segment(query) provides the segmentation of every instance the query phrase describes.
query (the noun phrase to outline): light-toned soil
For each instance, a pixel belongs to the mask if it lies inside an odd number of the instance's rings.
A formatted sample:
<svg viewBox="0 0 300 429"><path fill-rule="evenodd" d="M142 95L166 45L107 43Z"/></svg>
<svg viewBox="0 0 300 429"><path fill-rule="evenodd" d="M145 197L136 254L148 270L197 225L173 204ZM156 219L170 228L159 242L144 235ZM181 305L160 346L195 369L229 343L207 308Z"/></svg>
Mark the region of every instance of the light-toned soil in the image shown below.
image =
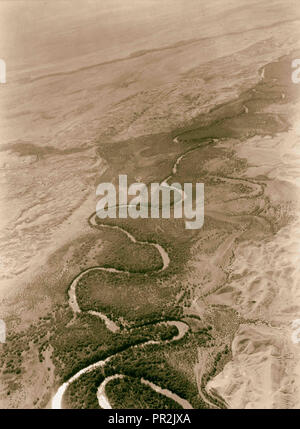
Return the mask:
<svg viewBox="0 0 300 429"><path fill-rule="evenodd" d="M96 185L106 177L113 180L121 173L153 180L161 180L180 152L178 145L171 151L164 141L195 124L201 114L207 113L215 106L238 98L240 94L255 85L262 77L262 67L299 47L299 29L300 11L297 1L214 0L206 5L198 1L165 0L161 2L105 0L101 9L93 2L78 1L78 8L64 2L1 2L0 27L5 36L0 38L0 51L7 64L7 84L0 86L1 139L0 146L1 227L0 238L0 317L6 320L9 333L20 331L64 301L68 284L80 271L75 247L92 232L86 220L96 210ZM229 360L208 383L206 391L217 392L231 408L299 408L300 400L299 346L291 341L292 322L300 317L299 285L299 208L296 197L299 185L299 106L293 101L282 107L272 103L264 109L279 120L282 114L293 126L275 135L250 137L240 142L237 138L218 142L216 147L221 155L212 158L206 153L205 167L211 176L207 185L207 228L193 243L184 284L190 287L192 298L185 308L186 315L195 314L214 325L214 351L220 351L225 339L230 345L232 355ZM45 407L58 385L48 347L43 363L39 362L36 348L33 343L23 357L25 371L7 396L7 377L1 376L0 407ZM213 180L227 167L229 155L222 152L224 147L247 164L239 183L227 177L218 184ZM217 322L214 318L214 306L223 306L238 313L239 325L227 320L224 312ZM196 169L194 162L201 162L200 156L194 154L185 159L178 171L182 176ZM258 183L263 177L264 197L269 199L270 205L261 216L259 210L264 208ZM268 218L277 218L274 235ZM143 144L144 138L153 139Z"/></svg>

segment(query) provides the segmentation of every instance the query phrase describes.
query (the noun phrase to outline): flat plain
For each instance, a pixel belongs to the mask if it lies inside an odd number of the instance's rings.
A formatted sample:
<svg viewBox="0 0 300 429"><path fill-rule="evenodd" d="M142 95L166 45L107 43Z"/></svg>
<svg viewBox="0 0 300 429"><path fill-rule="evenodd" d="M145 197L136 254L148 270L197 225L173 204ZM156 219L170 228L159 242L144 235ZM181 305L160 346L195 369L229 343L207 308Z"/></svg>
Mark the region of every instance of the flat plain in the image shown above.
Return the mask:
<svg viewBox="0 0 300 429"><path fill-rule="evenodd" d="M76 1L77 9L64 2L1 2L1 53L7 64L7 83L0 86L1 131L0 153L1 213L1 250L0 316L7 324L7 342L0 345L0 408L48 408L55 406L74 408L124 407L161 408L300 408L300 346L292 341L292 324L300 317L299 272L299 87L291 81L291 61L300 56L299 31L300 10L296 1L215 0L205 4L192 0L187 7L182 0L144 1ZM101 182L117 183L119 174L126 174L131 182L159 182L170 175L173 182L202 182L205 187L205 222L200 230L187 231L181 219L98 219L93 215L97 204L96 187ZM20 26L21 17L28 25ZM7 31L8 21L14 27Z"/></svg>

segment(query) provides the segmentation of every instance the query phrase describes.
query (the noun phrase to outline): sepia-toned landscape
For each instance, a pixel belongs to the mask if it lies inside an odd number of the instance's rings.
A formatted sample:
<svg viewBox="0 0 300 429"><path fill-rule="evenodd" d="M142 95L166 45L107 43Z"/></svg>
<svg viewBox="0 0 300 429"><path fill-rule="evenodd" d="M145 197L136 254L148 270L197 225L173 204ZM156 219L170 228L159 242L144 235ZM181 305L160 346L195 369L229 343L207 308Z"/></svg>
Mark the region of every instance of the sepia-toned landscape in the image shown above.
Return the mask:
<svg viewBox="0 0 300 429"><path fill-rule="evenodd" d="M6 340L0 344L0 408L53 408L256 409L300 408L300 200L300 85L292 81L292 61L300 57L300 8L297 0L159 0L97 0L49 1L0 1L0 56L6 63L6 83L0 83L0 196L1 200L0 263L0 317L6 324ZM96 216L97 186L105 182L116 184L123 173L131 183L204 183L204 226L200 229L186 229L184 219L100 218Z"/></svg>

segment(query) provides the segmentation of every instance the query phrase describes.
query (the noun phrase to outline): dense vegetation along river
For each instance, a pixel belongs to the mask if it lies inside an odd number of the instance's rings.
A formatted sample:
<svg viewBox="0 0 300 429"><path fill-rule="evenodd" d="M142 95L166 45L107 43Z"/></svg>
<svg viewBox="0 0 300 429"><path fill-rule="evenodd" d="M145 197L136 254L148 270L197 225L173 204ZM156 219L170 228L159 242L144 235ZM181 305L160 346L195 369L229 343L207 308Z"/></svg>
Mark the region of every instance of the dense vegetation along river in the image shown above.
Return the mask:
<svg viewBox="0 0 300 429"><path fill-rule="evenodd" d="M158 273L167 269L170 263L170 259L168 253L160 244L144 241L139 241L125 229L115 225L114 226L102 224L96 222L96 212L89 217L88 221L90 226L97 229L102 228L115 229L125 234L131 242L155 247L158 251L162 260L162 267L153 271ZM96 369L104 367L118 352L103 359L80 370L67 381L60 386L52 400L52 409L61 409L63 396L69 385L79 378L83 375ZM79 282L86 274L95 271L104 271L114 273L122 273L131 274L133 272L98 266L89 268L83 271L76 276L71 283L68 291L69 299L69 304L75 315L82 312L77 300L76 289ZM129 348L144 347L149 344L155 344L168 343L179 340L185 336L189 329L188 325L182 321L174 320L155 323L152 325L163 325L175 326L179 332L171 340L159 341L151 340L139 345L131 346ZM192 408L190 403L167 389L162 388L147 380L141 379L141 382L149 386L157 392L167 397L172 399L184 408ZM97 396L99 404L101 408L111 408L109 401L105 394L105 387L111 380L125 377L121 374L116 374L107 378L99 385ZM181 161L190 153L205 146L203 143L186 151L178 156L172 168L171 175L168 176L160 183L173 189L167 182L176 174ZM218 176L219 179L225 181L235 181L252 185L254 191L249 195L247 193L247 198L252 198L263 192L263 186L252 181L229 177ZM119 330L119 326L105 314L100 312L90 310L86 312L103 320L110 331L115 332ZM208 139L207 143L213 143L216 139ZM174 143L178 143L178 137L175 136ZM243 199L243 196L238 197Z"/></svg>

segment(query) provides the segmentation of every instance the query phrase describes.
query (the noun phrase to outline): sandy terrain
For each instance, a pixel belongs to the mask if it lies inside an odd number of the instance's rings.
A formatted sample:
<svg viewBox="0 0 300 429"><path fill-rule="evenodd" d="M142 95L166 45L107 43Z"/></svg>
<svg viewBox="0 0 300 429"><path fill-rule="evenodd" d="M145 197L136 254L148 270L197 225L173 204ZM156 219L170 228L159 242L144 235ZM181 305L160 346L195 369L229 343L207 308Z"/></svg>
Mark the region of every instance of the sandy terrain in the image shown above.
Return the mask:
<svg viewBox="0 0 300 429"><path fill-rule="evenodd" d="M167 45L172 47L166 50L158 49L124 61L83 69L92 62L76 57L76 63L80 62L80 67L72 68L70 73L64 74L68 68L56 59L55 52L47 51L58 75L49 76L41 71L45 64L43 53L48 39L47 25L44 29L47 10L36 10L36 2L27 3L18 2L18 7L26 9L26 18L30 27L32 19L37 27L43 24L38 44L45 43L40 49L35 50L35 59L29 52L29 57L33 62L32 66L23 65L20 77L14 77L18 66L8 56L8 84L1 86L1 154L2 222L3 235L1 241L4 250L1 257L5 280L3 286L10 284L17 274L34 270L34 264L41 265L40 253L35 264L33 256L37 251L48 254L65 241L69 235L80 232L74 223L74 217L84 203L92 207L95 182L105 168L105 162L95 155L96 145L111 139L119 140L160 131L171 130L189 121L215 104L231 98L242 88L252 83L257 77L255 73L259 66L294 47L296 40L297 17L292 7L285 10L286 20L276 18L276 10L281 6L276 2L273 13L261 16L262 24L255 20L255 25L249 20L249 31L245 31L240 8L236 7L224 21L224 27L220 37L219 14L215 9L206 11L198 10L198 21L194 24L193 39L198 39L178 47L173 43L186 39L188 35L180 33L181 21L176 10L169 19L174 21L177 15L177 32L171 32ZM10 42L20 50L22 45L27 48L34 36L29 32L24 39L21 28ZM85 44L91 43L97 35L82 24L83 39ZM209 31L210 36L203 38L207 32L199 24L205 19L206 13L210 16ZM124 57L125 47L118 45L122 35L122 27L115 44L119 46L119 53L112 58ZM57 32L58 44L66 38L66 29L60 27ZM109 59L101 49L95 54L102 64ZM69 11L67 7L60 12L60 26L64 21ZM132 53L138 50L133 41L129 41L126 49ZM152 42L156 49L160 47L162 34L157 31L157 43ZM13 12L12 7L3 4L4 16ZM81 20L80 16L71 16L70 29L74 32L72 20ZM30 237L26 242L16 237L16 226L19 237L26 235ZM163 15L155 24L165 28ZM57 228L63 224L64 235L57 234ZM43 20L39 23L37 14L43 14ZM194 14L193 7L184 13ZM85 16L87 21L94 20L93 16ZM214 61L214 65L206 66L209 61ZM61 52L69 52L67 45ZM131 15L127 26L132 26ZM24 174L19 175L20 168L24 169ZM45 76L36 81L35 76ZM72 214L72 223L67 221ZM53 24L49 16L49 27ZM227 57L225 61L215 59ZM88 12L94 15L94 8ZM30 6L35 12L30 14Z"/></svg>
<svg viewBox="0 0 300 429"><path fill-rule="evenodd" d="M262 67L299 47L300 8L297 1L216 0L206 3L190 0L188 8L183 0L143 1L100 0L76 1L76 8L70 2L30 1L0 2L0 51L7 64L7 84L0 85L0 165L1 207L0 256L1 270L0 287L1 317L8 318L8 329L22 329L63 299L63 288L60 297L51 296L51 288L60 283L67 284L78 271L59 256L65 246L89 233L88 217L95 211L96 201L95 191L102 174L116 173L101 152L102 147L157 133L174 133L195 123L198 117L215 106L236 98L259 81ZM227 280L227 284L206 298L205 306L224 305L238 312L241 319L259 319L259 324L241 323L232 340L232 358L217 376L209 382L206 390L216 392L233 408L300 408L300 387L299 346L291 341L292 322L300 317L299 276L299 220L296 215L299 208L296 198L299 185L299 105L291 103L276 111L276 104L268 107L272 114L285 114L293 126L290 130L273 136L248 138L247 143L234 141L235 154L248 162L245 179L250 180L263 175L267 184L265 192L273 205L293 203L291 214L295 217L270 240L236 242L238 234L231 230L212 256L198 253L190 263L194 268L204 262L210 268L196 276L198 282L191 310L201 316L205 314L202 297ZM5 384L1 385L1 407L32 407L31 397L37 391L41 398L53 383L52 367L45 383L33 352L27 363L35 369L22 378L23 387L8 399L5 394ZM221 208L213 201L209 209L212 218L226 223L225 215L214 213ZM211 171L222 167L222 160L209 161ZM206 283L205 276L209 270L214 270L214 280ZM250 192L259 192L259 188L253 183ZM259 218L260 228L266 228L264 220ZM54 254L56 266L50 261Z"/></svg>
<svg viewBox="0 0 300 429"><path fill-rule="evenodd" d="M300 230L299 219L299 138L299 108L299 104L293 105L289 113L294 125L290 131L269 139L255 138L251 141L251 148L240 146L238 153L242 157L246 156L250 166L246 175L251 176L263 175L268 178L267 193L272 201L293 201L294 207L290 209L290 214L294 216L294 220L276 234L274 239L256 244L249 242L241 244L235 251L236 257L230 268L231 273L227 285L211 298L214 303L226 303L235 308L244 316L266 322L257 326L242 325L236 334L232 344L233 359L215 379L209 383L207 389L216 389L233 408L299 408L299 387L300 383L299 362L300 347L292 341L293 321L298 319L300 310L299 281L299 234ZM264 391L264 401L261 395Z"/></svg>
<svg viewBox="0 0 300 429"><path fill-rule="evenodd" d="M274 25L278 20L275 12L262 16L262 26L257 20L248 27L259 30L245 31L239 6L230 13L230 32L224 19L224 30L221 34L230 33L227 37L220 37L219 14L214 10L198 11L198 22L194 24L193 39L200 39L181 46L147 53L122 62L121 67L119 62L83 69L92 62L76 57L76 63L81 63L69 73L64 74L68 68L56 59L55 52L48 52L48 60L55 61L56 75L48 76L40 71L45 66L44 52L48 38L47 25L44 29L47 10L37 10L36 2L19 3L19 7L25 9L29 27L32 19L37 27L43 24L41 35L37 44L45 44L35 51L35 58L30 68L26 62L21 71L22 77L15 79L16 63L7 58L7 68L8 84L1 86L1 146L1 183L3 203L2 220L5 237L0 241L5 249L1 259L6 279L34 266L32 256L35 252L51 248L49 241L54 237L58 245L56 229L88 199L93 197L95 181L103 168L101 159L95 157L95 138L99 142L112 138L118 140L149 133L174 129L216 103L228 99L238 92L239 88L249 84L256 77L253 72L263 63L284 52L295 43L297 20L292 8L286 10L287 17L282 24ZM122 27L115 43L120 51L110 59L126 56L124 52L132 53L138 51L133 41L127 43L126 48L118 45L122 35ZM235 56L227 63L217 62L213 70L200 65L210 61L245 50L242 60ZM19 50L24 43L26 49L34 36L29 32L24 40L21 28L12 42ZM168 46L187 38L187 34L181 34L178 29L175 37L174 31L169 35ZM91 43L98 34L84 28L84 22L82 28L84 43ZM206 13L211 17L209 35L202 40L207 31L200 26ZM60 27L57 32L57 44L66 37L66 30ZM109 59L97 44L99 64ZM69 12L67 8L58 12L61 26ZM152 40L152 47L160 48L162 35L158 30L156 43ZM71 15L70 29L74 34L73 22L81 19L79 9L77 18ZM16 238L16 225L19 236L25 235L31 238L25 242ZM175 8L170 20L179 19L176 26L182 26ZM1 5L9 18L13 6ZM156 26L165 27L164 15L156 22ZM269 40L252 49L257 55L251 55L251 46L265 40ZM213 75L212 81L205 83L205 75ZM230 74L240 62L236 77ZM94 16L86 16L87 23L94 22ZM288 32L290 36L282 44L283 35ZM37 14L43 14L43 21L39 22ZM60 53L69 52L67 45ZM149 48L145 43L138 50ZM45 77L35 81L35 75ZM20 168L24 168L24 174L19 175ZM132 26L131 15L127 26ZM193 8L184 13L193 14ZM21 190L21 199L15 190ZM50 16L48 26L53 25ZM29 53L28 62L34 56ZM94 14L92 7L87 13ZM232 20L235 12L238 18ZM71 229L74 235L74 221ZM30 14L30 7L35 11Z"/></svg>

